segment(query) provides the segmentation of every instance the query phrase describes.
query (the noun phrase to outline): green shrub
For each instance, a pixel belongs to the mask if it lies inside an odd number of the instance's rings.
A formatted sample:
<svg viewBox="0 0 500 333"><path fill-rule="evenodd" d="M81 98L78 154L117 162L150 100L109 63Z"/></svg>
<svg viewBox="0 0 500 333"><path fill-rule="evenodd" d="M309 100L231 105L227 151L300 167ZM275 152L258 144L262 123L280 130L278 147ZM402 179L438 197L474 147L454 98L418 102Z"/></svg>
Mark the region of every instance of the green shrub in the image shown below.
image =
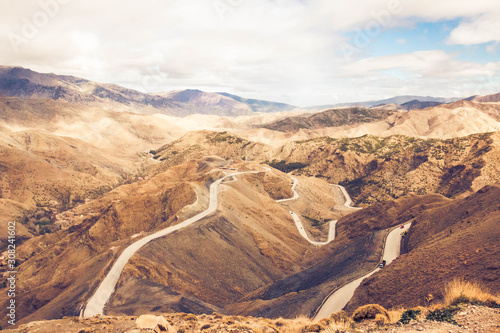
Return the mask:
<svg viewBox="0 0 500 333"><path fill-rule="evenodd" d="M307 166L307 164L304 164L299 162L295 162L287 163L285 160L279 161L274 160L271 162L266 163L273 168L277 169L285 173L291 172L291 171L303 168Z"/></svg>
<svg viewBox="0 0 500 333"><path fill-rule="evenodd" d="M420 310L416 310L410 309L403 312L399 321L398 322L398 323L406 325L407 324L413 319L417 319L416 318L421 312Z"/></svg>
<svg viewBox="0 0 500 333"><path fill-rule="evenodd" d="M429 312L429 313L426 317L427 321L428 320L443 322L448 322L456 325L457 323L454 318L453 316L456 311L458 311L457 307L450 306L450 307Z"/></svg>

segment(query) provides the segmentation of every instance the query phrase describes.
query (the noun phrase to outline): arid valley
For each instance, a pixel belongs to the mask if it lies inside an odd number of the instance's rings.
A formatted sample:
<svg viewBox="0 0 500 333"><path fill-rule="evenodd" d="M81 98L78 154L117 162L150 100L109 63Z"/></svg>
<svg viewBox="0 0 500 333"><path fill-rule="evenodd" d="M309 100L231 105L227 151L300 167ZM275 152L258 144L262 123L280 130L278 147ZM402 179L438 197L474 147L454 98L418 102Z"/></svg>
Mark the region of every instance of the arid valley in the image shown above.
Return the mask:
<svg viewBox="0 0 500 333"><path fill-rule="evenodd" d="M322 333L410 332L453 333L500 333L500 35L500 7L492 1L423 1L393 0L319 1L147 0L143 2L39 0L0 4L0 270L0 330L19 333L161 332Z"/></svg>
<svg viewBox="0 0 500 333"><path fill-rule="evenodd" d="M498 236L500 180L500 94L449 103L422 109L403 110L400 106L339 108L290 116L286 113L234 117L210 115L211 130L197 130L197 121L167 115L104 110L95 94L76 94L75 86L66 82L83 80L42 74L19 68L3 68L2 81L14 86L23 85L24 96L18 96L4 84L1 100L2 136L2 235L8 235L7 220L16 222L17 316L20 323L82 315L132 316L179 312L277 318L313 317L331 292L370 272L382 262L387 234L396 227L400 257L362 282L345 304L347 313L372 302L388 308L424 306L429 293L437 304L447 283L458 277L481 282L494 292L500 290ZM142 245L125 260L108 297L94 313L86 306L125 249L157 232L178 226L190 219L195 221ZM2 237L2 270L8 276L8 237ZM202 92L183 92L196 101L214 102ZM411 227L400 237L399 226L411 222ZM4 307L8 307L7 291L0 295ZM106 98L126 99L125 92ZM97 87L95 82L82 82Z"/></svg>

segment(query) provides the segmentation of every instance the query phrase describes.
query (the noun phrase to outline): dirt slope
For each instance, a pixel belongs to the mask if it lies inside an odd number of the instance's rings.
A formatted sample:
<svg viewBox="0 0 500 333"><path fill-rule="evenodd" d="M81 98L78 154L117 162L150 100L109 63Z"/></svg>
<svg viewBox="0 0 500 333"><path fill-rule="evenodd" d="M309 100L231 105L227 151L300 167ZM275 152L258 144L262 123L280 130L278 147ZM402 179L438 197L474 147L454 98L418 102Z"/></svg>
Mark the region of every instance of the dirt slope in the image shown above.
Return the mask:
<svg viewBox="0 0 500 333"><path fill-rule="evenodd" d="M159 115L143 115L124 112L115 112L108 109L84 106L61 101L55 101L48 99L24 99L13 97L0 96L0 124L1 134L23 130L35 130L47 132L55 135L75 138L87 142L112 155L122 155L133 154L152 147L161 145L180 136L186 132L174 124L171 117Z"/></svg>
<svg viewBox="0 0 500 333"><path fill-rule="evenodd" d="M481 133L500 131L500 104L492 103L461 100L456 102L440 105L419 110L412 110L405 112L384 111L379 108L365 110L368 115L363 121L355 121L356 117L340 117L339 122L335 121L326 116L328 112L299 117L289 117L264 125L265 129L261 128L256 136L254 130L233 130L237 135L250 140L281 145L291 141L308 140L325 136L336 138L351 138L369 135L384 137L396 135L405 135L420 138L449 139ZM383 116L383 112L387 112L387 116ZM377 116L381 118L377 122ZM492 96L491 101L496 99Z"/></svg>
<svg viewBox="0 0 500 333"><path fill-rule="evenodd" d="M309 268L259 289L247 295L236 303L226 307L227 312L233 314L259 316L275 318L279 317L292 318L301 315L312 315L323 300L329 293L345 283L350 281L371 271L380 261L383 243L387 228L407 221L428 206L440 205L448 200L441 196L435 195L420 196L410 195L393 201L383 202L345 216L340 219L337 224L338 234L334 242L326 246L318 248L312 248L305 259Z"/></svg>
<svg viewBox="0 0 500 333"><path fill-rule="evenodd" d="M237 176L238 180L222 186L219 195L219 210L216 215L199 222L196 226L183 230L164 239L158 240L142 249L127 266L122 276L116 293L111 299L109 309L110 313L122 313L137 314L144 313L145 309L161 312L176 309L197 313L208 313L233 303L245 295L254 290L302 270L306 267L303 263L305 254L311 246L305 239L300 236L287 208L274 200L291 195L289 177L277 171L260 174ZM133 291L143 287L150 297L140 297ZM335 203L333 193L327 196L330 204ZM330 209L326 209L323 213L327 214ZM151 306L156 303L162 306Z"/></svg>
<svg viewBox="0 0 500 333"><path fill-rule="evenodd" d="M394 112L378 109L354 108L344 108L342 109L333 109L307 116L301 116L285 118L285 119L259 126L267 129L282 132L296 132L301 129L313 129L329 127L336 127L346 125L355 125L361 123L367 123L385 119Z"/></svg>
<svg viewBox="0 0 500 333"><path fill-rule="evenodd" d="M72 216L62 230L29 239L16 249L19 268L17 289L18 295L18 319L27 321L45 318L58 318L65 315L76 315L80 306L88 297L104 274L107 266L122 249L132 241L133 235L140 236L175 223L184 216L197 213L196 206L183 208L196 202L196 197L202 206L207 193L206 183L211 181L212 177L218 177L218 172L213 173L209 172L221 162L218 158L199 161L192 161L169 170L150 179L119 187L98 199L79 206L70 211ZM7 293L3 291L0 297L1 304L5 304ZM6 271L5 255L1 267L2 273Z"/></svg>
<svg viewBox="0 0 500 333"><path fill-rule="evenodd" d="M406 240L406 248L407 252L383 270L364 281L346 308L351 311L360 305L368 303L378 303L388 308L392 307L424 305L430 293L435 302L439 301L445 284L457 277L463 277L467 280L480 282L494 293L500 292L500 247L498 241L500 234L500 184L485 187L467 198L450 201L437 207L430 207L417 214Z"/></svg>
<svg viewBox="0 0 500 333"><path fill-rule="evenodd" d="M345 185L355 202L366 205L403 196L410 193L425 194L434 192L450 197L465 195L479 189L485 185L500 181L500 133L477 134L466 137L445 140L435 139L420 139L404 136L376 137L367 135L359 138L345 139L335 139L327 137L291 142L275 148L261 143L255 143L226 132L199 131L190 133L179 139L156 150L155 158L163 162L155 168L160 170L171 165L175 165L185 160L213 154L230 159L245 159L268 163L273 162L272 166L279 167L279 163L291 166L285 172L296 169L294 174L323 178L332 183L339 183Z"/></svg>

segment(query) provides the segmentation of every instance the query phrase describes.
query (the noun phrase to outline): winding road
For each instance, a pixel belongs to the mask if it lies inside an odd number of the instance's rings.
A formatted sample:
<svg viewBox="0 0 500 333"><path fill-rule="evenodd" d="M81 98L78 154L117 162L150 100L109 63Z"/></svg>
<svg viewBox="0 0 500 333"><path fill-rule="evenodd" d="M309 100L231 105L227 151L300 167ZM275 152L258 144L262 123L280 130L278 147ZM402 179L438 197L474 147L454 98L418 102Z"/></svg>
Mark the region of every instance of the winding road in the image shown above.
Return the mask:
<svg viewBox="0 0 500 333"><path fill-rule="evenodd" d="M218 202L218 186L227 178L242 174L251 173L257 173L270 171L271 169L266 167L263 171L247 171L231 173L219 179L210 185L210 192L209 207L204 211L174 226L168 227L141 239L128 246L121 254L115 262L111 269L87 303L85 307L81 312L81 316L86 317L90 317L99 314L103 314L106 303L114 292L116 285L125 266L129 260L138 250L151 241L169 234L184 228L206 217L217 210Z"/></svg>
<svg viewBox="0 0 500 333"><path fill-rule="evenodd" d="M356 289L357 289L364 279L372 275L381 269L378 267L369 273L343 286L328 296L323 303L312 321L317 321L323 318L327 318L333 313L341 311L347 304L352 297ZM401 233L408 229L412 223L405 223L402 228L397 227L388 234L384 249L383 260L385 260L387 265L389 264L400 255L401 237Z"/></svg>
<svg viewBox="0 0 500 333"><path fill-rule="evenodd" d="M311 244L317 246L321 246L326 245L335 239L336 231L336 226L337 220L330 221L329 232L328 236L327 241L323 242L319 242L311 240L307 234L303 225L298 215L292 211L289 211L301 236L307 240ZM344 206L351 209L363 209L361 208L352 206L352 201L349 195L343 186L334 184L330 184L332 185L340 190L343 195L345 199ZM291 198L276 200L277 202L282 203L287 201L294 200L299 198L299 194L296 190L296 187L299 181L296 177L290 176L293 180L292 187L293 195Z"/></svg>
<svg viewBox="0 0 500 333"><path fill-rule="evenodd" d="M298 215L292 211L290 211L290 213L301 236L302 236L307 240L313 245L318 246L322 246L327 244L334 240L335 236L335 229L337 221L338 220L334 220L330 221L330 223L328 239L326 242L319 242L311 240L308 236Z"/></svg>
<svg viewBox="0 0 500 333"><path fill-rule="evenodd" d="M272 170L266 166L263 171L246 171L231 173L217 180L210 185L209 207L206 210L174 226L168 227L141 239L128 246L117 259L108 273L95 292L81 311L81 317L90 317L104 313L104 307L114 292L118 281L125 266L133 255L146 244L156 239L167 235L184 228L206 217L216 211L218 204L218 186L225 180L232 177L228 182L236 181L236 175L266 172ZM360 285L363 279L377 272L381 268L376 268L375 270L360 278L345 285L327 297L316 314L314 320L318 320L322 318L330 316L330 314L341 310L349 301L352 297L356 288ZM401 240L400 233L409 228L410 223L404 224L404 229L396 229L388 234L385 245L383 258L388 264L399 256L400 242ZM329 234L326 242L320 242L312 241L308 236L297 214L290 211L292 217L300 234L312 244L316 246L322 246L327 244L334 240L337 220L330 221ZM357 207L352 207L352 201L345 188L339 185L332 185L339 189L345 198L344 206L353 209L362 209ZM278 202L283 202L298 199L299 195L296 190L298 179L292 176L293 183L292 185L293 195L291 198L276 200Z"/></svg>
<svg viewBox="0 0 500 333"><path fill-rule="evenodd" d="M353 202L345 188L343 186L335 184L330 184L333 186L339 189L343 195L345 199L344 206L351 209L357 209L355 210L363 209L360 207L356 207L352 206Z"/></svg>
<svg viewBox="0 0 500 333"><path fill-rule="evenodd" d="M315 321L328 317L333 313L340 311L345 307L352 297L355 291L364 279L372 275L381 269L378 267L369 273L357 279L346 284L326 297L313 319ZM387 266L389 264L400 255L401 239L401 233L408 229L412 223L408 222L401 227L396 228L387 235L382 260L385 260ZM335 237L335 229L337 220L330 221L329 235L327 242L320 242L312 241L308 236L297 214L292 211L289 211L292 217L300 234L312 244L316 246L322 246L331 242ZM330 184L339 189L345 199L344 206L351 209L363 209L361 208L352 206L353 202L345 188L342 185ZM292 177L294 181L292 187L294 194L292 198L277 200L277 202L283 202L299 198L299 195L295 189L298 183L298 178Z"/></svg>
<svg viewBox="0 0 500 333"><path fill-rule="evenodd" d="M298 179L296 177L290 176L293 181L292 186L293 196L290 198L276 200L276 202L282 203L283 202L294 200L299 198L299 195L297 191L296 192L296 187L298 183Z"/></svg>

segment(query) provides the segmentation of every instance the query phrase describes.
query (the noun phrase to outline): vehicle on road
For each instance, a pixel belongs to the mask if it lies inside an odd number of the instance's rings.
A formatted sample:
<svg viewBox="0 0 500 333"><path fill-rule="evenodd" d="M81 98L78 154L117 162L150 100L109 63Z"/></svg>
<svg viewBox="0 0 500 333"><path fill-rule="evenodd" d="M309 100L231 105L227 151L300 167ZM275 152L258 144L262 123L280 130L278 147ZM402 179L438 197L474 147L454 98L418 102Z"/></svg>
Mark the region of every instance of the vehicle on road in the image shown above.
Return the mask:
<svg viewBox="0 0 500 333"><path fill-rule="evenodd" d="M379 264L379 268L384 268L386 264L386 260L384 260Z"/></svg>

